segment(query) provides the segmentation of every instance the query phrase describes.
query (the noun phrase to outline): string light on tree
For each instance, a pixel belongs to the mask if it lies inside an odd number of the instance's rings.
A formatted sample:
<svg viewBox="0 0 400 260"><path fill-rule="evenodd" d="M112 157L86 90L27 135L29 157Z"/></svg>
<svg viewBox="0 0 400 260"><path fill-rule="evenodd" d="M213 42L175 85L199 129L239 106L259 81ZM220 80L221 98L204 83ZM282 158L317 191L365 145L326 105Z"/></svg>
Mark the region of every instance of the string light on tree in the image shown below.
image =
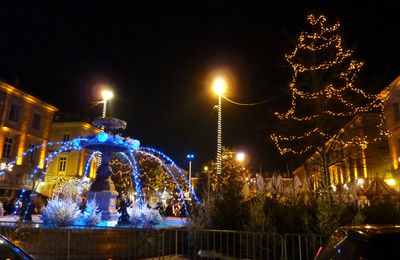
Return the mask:
<svg viewBox="0 0 400 260"><path fill-rule="evenodd" d="M285 55L286 60L290 65L293 73L289 87L291 94L291 101L289 109L284 113L276 113L277 118L288 127L287 131L282 130L282 133L274 133L270 136L281 154L302 154L314 152L324 157L324 174L327 175L329 171L327 164L330 149L344 148L351 146L357 146L364 149L370 144L390 135L384 129L383 102L377 95L370 94L358 87L356 82L357 76L364 63L352 58L353 51L344 48L339 30L341 26L339 22L329 26L325 16L315 16L311 14L307 18L311 28L310 32L302 32L300 35L293 51ZM381 116L380 123L376 126L379 130L380 136L373 138L363 135L353 136L349 138L342 138L346 124L357 115L366 112L379 112Z"/></svg>

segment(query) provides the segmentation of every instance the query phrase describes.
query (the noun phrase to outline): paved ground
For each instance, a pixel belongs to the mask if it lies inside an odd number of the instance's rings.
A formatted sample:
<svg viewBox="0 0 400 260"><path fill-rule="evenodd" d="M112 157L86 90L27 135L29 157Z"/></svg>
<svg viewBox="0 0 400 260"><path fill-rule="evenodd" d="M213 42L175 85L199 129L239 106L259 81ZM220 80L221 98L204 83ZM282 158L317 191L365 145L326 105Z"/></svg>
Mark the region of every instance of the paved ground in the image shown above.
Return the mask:
<svg viewBox="0 0 400 260"><path fill-rule="evenodd" d="M171 217L166 217L163 222L155 227L156 228L176 228L183 227L185 223L185 218ZM18 221L18 217L9 215L5 216L0 216L0 222L16 222ZM115 227L117 223L117 220L113 220L109 221L104 221L99 224L99 226L106 227ZM33 215L32 218L32 222L35 223L42 223L42 222L39 217L39 215Z"/></svg>

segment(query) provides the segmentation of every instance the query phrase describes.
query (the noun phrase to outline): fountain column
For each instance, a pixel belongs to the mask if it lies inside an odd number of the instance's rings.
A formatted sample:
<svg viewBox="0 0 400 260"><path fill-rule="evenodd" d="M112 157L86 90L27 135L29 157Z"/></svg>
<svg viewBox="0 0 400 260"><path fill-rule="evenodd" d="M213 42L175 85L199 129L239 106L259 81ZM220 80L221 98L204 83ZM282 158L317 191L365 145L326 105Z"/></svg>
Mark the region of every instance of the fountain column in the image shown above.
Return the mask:
<svg viewBox="0 0 400 260"><path fill-rule="evenodd" d="M102 212L102 220L110 220L116 218L117 214L116 206L117 200L117 192L114 185L113 181L111 179L111 175L112 173L109 165L110 159L111 161L112 152L105 149L101 149L102 155L102 159L101 164L98 168L96 174L96 179L92 184L89 191L87 193L87 199L90 200L95 199L98 204L99 208Z"/></svg>
<svg viewBox="0 0 400 260"><path fill-rule="evenodd" d="M102 212L102 220L112 220L117 219L117 212L116 207L118 194L116 190L113 182L111 179L112 172L109 164L112 158L113 153L128 151L129 147L125 145L122 141L111 134L110 131L118 129L125 129L126 125L126 122L115 118L107 118L104 117L93 120L92 125L110 132L107 133L103 131L92 137L88 140L80 144L82 147L89 150L101 152L101 163L96 172L96 177L89 190L87 193L87 199L90 200L95 199L99 206L99 208Z"/></svg>

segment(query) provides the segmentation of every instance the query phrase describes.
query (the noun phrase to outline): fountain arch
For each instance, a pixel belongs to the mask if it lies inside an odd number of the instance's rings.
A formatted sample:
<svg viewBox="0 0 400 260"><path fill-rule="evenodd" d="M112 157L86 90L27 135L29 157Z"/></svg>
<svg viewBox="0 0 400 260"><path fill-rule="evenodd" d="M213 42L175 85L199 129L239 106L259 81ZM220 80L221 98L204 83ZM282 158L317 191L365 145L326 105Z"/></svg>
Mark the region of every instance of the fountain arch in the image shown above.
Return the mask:
<svg viewBox="0 0 400 260"><path fill-rule="evenodd" d="M140 141L112 133L117 129L125 129L126 123L118 119L112 118L98 118L92 123L97 127L105 129L98 134L85 137L79 137L67 142L51 142L33 147L27 150L14 160L7 164L4 169L0 171L0 176L8 171L12 172L12 168L16 163L19 158L28 156L30 152L45 147L55 149L44 158L45 165L42 170L38 164L30 174L27 182L18 199L20 203L27 195L30 199L36 194L29 191L36 191L40 183L42 183L46 174L46 170L60 154L67 151L71 152L84 149L90 151L90 155L86 161L85 168L82 178L87 177L88 172L93 160L101 153L101 163L96 172L96 177L87 194L88 199L95 197L102 212L102 219L107 220L116 215L116 193L114 185L110 177L112 173L109 164L113 154L118 153L127 158L132 168L132 178L135 186L134 189L138 193L139 203L142 208L143 204L143 197L140 180L140 174L135 155L142 154L151 157L158 161L174 181L174 182L183 197L185 193L180 183L176 179L176 173L188 183L186 176L176 164L167 156L154 148L140 147ZM192 189L190 192L194 202L199 203L199 200ZM38 180L34 186L30 189L31 183L34 178ZM14 212L15 215L21 209L17 207ZM174 174L171 170L170 167L174 168ZM167 168L166 163L170 164Z"/></svg>

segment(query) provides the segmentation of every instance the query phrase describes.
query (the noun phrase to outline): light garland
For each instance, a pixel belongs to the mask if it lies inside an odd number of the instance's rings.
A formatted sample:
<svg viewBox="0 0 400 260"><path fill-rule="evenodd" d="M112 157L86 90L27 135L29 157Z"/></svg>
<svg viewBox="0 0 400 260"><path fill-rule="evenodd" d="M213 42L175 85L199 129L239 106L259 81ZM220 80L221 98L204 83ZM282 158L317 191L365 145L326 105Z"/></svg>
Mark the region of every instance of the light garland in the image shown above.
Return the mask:
<svg viewBox="0 0 400 260"><path fill-rule="evenodd" d="M292 52L285 55L286 60L291 66L293 73L289 87L292 93L291 106L285 113L275 113L278 119L294 122L301 125L302 132L294 135L286 135L274 133L270 135L278 150L282 154L302 154L321 149L321 142L325 145L330 144L341 147L358 146L364 149L370 144L390 135L384 128L383 101L376 95L368 93L356 86L355 81L364 63L352 59L353 51L344 49L342 45L342 39L339 33L340 23L338 22L331 26L326 25L326 17L322 15L317 17L311 14L307 18L312 28L312 33L302 32L298 38L298 42ZM330 123L330 118L350 121L351 118L361 113L380 111L380 122L377 126L380 132L378 137L372 138L365 136L355 136L348 140L341 140L340 136L326 126L322 129L320 124L322 121ZM301 106L308 105L310 108L310 102L319 107L319 111L310 109L303 111ZM301 143L303 147L293 148L293 142ZM326 60L321 60L321 54L324 50L327 55ZM310 139L321 140L316 145ZM321 80L313 81L313 77L319 76ZM309 56L312 62L304 62ZM330 75L322 80L323 75ZM302 78L309 80L302 82ZM331 69L333 73L329 74Z"/></svg>

